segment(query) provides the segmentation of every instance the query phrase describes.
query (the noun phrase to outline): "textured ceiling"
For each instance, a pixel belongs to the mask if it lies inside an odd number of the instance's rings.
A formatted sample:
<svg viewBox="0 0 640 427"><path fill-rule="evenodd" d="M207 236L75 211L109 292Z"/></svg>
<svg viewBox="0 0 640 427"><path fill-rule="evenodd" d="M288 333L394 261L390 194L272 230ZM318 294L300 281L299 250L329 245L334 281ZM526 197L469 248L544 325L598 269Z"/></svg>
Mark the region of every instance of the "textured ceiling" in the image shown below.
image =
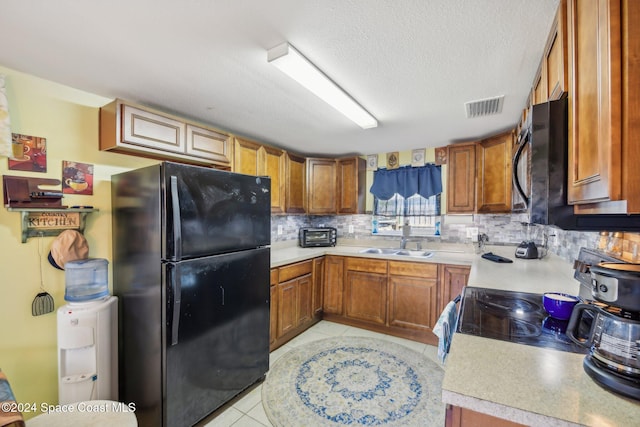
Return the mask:
<svg viewBox="0 0 640 427"><path fill-rule="evenodd" d="M308 155L366 154L445 145L456 141L473 139L513 127L521 116L559 0L145 0L1 0L0 5L0 65L109 98L116 97L165 110L242 135ZM267 50L287 40L377 118L380 127L364 131L266 62ZM464 102L505 95L503 112L499 115L466 119Z"/></svg>

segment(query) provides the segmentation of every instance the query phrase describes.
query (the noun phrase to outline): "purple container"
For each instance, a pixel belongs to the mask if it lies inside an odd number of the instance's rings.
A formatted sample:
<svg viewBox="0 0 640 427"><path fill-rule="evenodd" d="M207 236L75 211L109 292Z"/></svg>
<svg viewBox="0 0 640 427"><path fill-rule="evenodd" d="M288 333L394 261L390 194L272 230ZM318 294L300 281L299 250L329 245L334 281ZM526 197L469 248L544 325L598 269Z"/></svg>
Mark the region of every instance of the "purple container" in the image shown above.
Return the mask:
<svg viewBox="0 0 640 427"><path fill-rule="evenodd" d="M567 294L555 292L548 292L543 294L543 305L548 314L555 319L566 320L570 318L574 306L580 301L579 297Z"/></svg>

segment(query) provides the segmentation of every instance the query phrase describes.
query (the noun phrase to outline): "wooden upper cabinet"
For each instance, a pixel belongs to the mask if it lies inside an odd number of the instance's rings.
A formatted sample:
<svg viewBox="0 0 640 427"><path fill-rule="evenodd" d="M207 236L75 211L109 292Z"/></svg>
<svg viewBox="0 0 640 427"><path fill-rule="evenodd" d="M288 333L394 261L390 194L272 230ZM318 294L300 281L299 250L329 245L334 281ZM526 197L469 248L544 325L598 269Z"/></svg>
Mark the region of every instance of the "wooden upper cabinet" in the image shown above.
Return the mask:
<svg viewBox="0 0 640 427"><path fill-rule="evenodd" d="M448 146L448 174L447 197L447 213L473 213L475 210L476 143L472 143L456 144Z"/></svg>
<svg viewBox="0 0 640 427"><path fill-rule="evenodd" d="M571 88L569 100L569 176L568 203L576 204L621 199L621 84L621 0L598 0L586 1L568 0L569 42L569 60L571 76Z"/></svg>
<svg viewBox="0 0 640 427"><path fill-rule="evenodd" d="M477 213L511 213L512 197L512 149L514 138L514 132L510 131L481 141L476 146L477 200Z"/></svg>
<svg viewBox="0 0 640 427"><path fill-rule="evenodd" d="M231 158L231 138L227 135L208 129L198 126L186 124L186 154L213 160L223 163L230 164Z"/></svg>
<svg viewBox="0 0 640 427"><path fill-rule="evenodd" d="M640 213L640 168L636 167L640 159L640 146L637 141L637 136L640 131L640 27L636 24L640 18L640 2L628 0L601 0L583 1L569 0L567 11L570 79L569 108L569 178L568 199L577 213L618 213L633 214Z"/></svg>
<svg viewBox="0 0 640 427"><path fill-rule="evenodd" d="M259 152L260 161L258 167L258 175L271 177L271 213L284 213L286 208L285 203L286 180L285 179L286 157L285 151L263 145Z"/></svg>
<svg viewBox="0 0 640 427"><path fill-rule="evenodd" d="M535 78L532 92L532 96L533 104L537 104L545 102L548 100L547 95L546 78L545 71L543 66L541 66L538 71Z"/></svg>
<svg viewBox="0 0 640 427"><path fill-rule="evenodd" d="M215 166L229 169L231 164L231 137L224 133L157 110L116 99L100 109L100 149L131 154L160 159L164 159L204 165Z"/></svg>
<svg viewBox="0 0 640 427"><path fill-rule="evenodd" d="M363 214L365 210L366 159L357 157L351 158L337 159L337 214Z"/></svg>
<svg viewBox="0 0 640 427"><path fill-rule="evenodd" d="M552 27L546 47L543 62L546 78L547 99L552 100L561 98L568 88L567 51L566 10L566 0L561 0Z"/></svg>
<svg viewBox="0 0 640 427"><path fill-rule="evenodd" d="M259 151L261 147L261 144L235 137L234 154L234 172L251 175L259 175Z"/></svg>
<svg viewBox="0 0 640 427"><path fill-rule="evenodd" d="M286 181L285 210L288 213L305 213L306 177L306 172L305 167L306 163L306 159L302 157L296 156L290 153L286 153L285 162L285 177Z"/></svg>
<svg viewBox="0 0 640 427"><path fill-rule="evenodd" d="M307 202L306 209L307 214L336 214L336 161L332 159L327 159L307 158L307 194L306 198Z"/></svg>

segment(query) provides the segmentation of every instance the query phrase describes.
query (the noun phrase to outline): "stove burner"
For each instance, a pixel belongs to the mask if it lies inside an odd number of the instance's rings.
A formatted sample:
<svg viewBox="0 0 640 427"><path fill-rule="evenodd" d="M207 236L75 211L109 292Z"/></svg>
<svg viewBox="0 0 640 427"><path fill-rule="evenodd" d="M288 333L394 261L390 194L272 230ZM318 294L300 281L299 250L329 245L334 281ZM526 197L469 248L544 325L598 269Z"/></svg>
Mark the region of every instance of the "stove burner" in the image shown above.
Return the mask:
<svg viewBox="0 0 640 427"><path fill-rule="evenodd" d="M484 306L484 308L488 310L501 311L511 314L513 313L517 314L521 314L533 312L539 310L540 306L526 300L508 296L506 295L501 295L489 294L485 292L477 296L477 301Z"/></svg>
<svg viewBox="0 0 640 427"><path fill-rule="evenodd" d="M463 296L458 321L457 332L527 345L550 348L584 354L588 353L589 349L572 342L564 332L566 325L549 318L542 305L542 295L531 293L485 288L466 287L463 292ZM579 325L580 337L584 336L584 331L590 331L590 326L584 318L585 326Z"/></svg>

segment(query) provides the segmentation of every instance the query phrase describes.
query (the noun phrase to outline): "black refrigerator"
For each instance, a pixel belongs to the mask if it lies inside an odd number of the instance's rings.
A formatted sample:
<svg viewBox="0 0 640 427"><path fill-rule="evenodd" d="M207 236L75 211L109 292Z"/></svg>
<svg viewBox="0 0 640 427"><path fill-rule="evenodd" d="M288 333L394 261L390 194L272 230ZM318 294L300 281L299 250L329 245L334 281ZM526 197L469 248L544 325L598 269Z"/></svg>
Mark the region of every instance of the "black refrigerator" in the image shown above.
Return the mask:
<svg viewBox="0 0 640 427"><path fill-rule="evenodd" d="M265 375L268 369L269 346L270 178L237 174L203 167L165 162L160 164L112 176L113 242L113 290L119 298L119 401L135 404L139 426L192 426Z"/></svg>

